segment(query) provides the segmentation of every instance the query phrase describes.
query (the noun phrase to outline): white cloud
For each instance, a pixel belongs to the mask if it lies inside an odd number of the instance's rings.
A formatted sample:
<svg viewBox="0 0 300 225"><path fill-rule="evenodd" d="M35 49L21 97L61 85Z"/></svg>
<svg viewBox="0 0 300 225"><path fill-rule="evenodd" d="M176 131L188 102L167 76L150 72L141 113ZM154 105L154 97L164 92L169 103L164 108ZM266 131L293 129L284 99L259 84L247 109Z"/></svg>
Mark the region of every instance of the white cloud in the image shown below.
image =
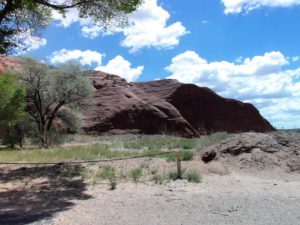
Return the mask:
<svg viewBox="0 0 300 225"><path fill-rule="evenodd" d="M44 38L43 38L36 36L28 36L24 41L24 43L28 51L31 51L39 48L46 45L47 44L47 40Z"/></svg>
<svg viewBox="0 0 300 225"><path fill-rule="evenodd" d="M285 123L288 124L288 115L293 114L292 112L296 110L300 111L300 103L300 82L296 83L300 76L300 68L293 70L284 70L284 66L289 64L287 58L280 52L270 52L260 56L256 56L252 58L240 59L238 64L226 61L214 62L209 62L201 57L195 52L191 51L187 51L173 58L170 66L165 69L173 74L169 78L173 78L185 83L193 83L200 86L206 86L213 89L221 95L226 97L239 99L253 103L261 110L262 114L268 118L275 126L280 127ZM300 119L298 123L291 124L288 126L296 126L300 127Z"/></svg>
<svg viewBox="0 0 300 225"><path fill-rule="evenodd" d="M157 0L147 0L141 5L139 9L132 13L128 17L128 26L122 29L118 28L110 31L106 31L100 26L95 25L90 18L80 19L78 9L67 10L65 17L53 10L52 18L56 21L58 21L58 26L68 27L73 23L78 23L82 26L81 32L84 37L93 39L101 35L111 35L115 33L122 32L125 38L121 43L122 46L130 48L130 52L136 52L140 49L154 47L159 49L166 48L171 48L179 44L180 40L180 37L188 33L185 27L179 22L167 25L170 15L167 11L157 4Z"/></svg>
<svg viewBox="0 0 300 225"><path fill-rule="evenodd" d="M292 62L296 62L300 60L300 57L299 56L295 56L291 58Z"/></svg>
<svg viewBox="0 0 300 225"><path fill-rule="evenodd" d="M97 64L95 70L117 75L121 76L128 81L133 81L137 80L142 73L145 66L139 66L135 68L131 68L131 63L123 58L123 57L119 55L109 61L106 66L102 65L102 58L106 55L96 51L87 50L83 51L79 50L73 50L61 49L60 51L56 51L51 54L48 58L51 63L54 64L64 63L70 60L75 60L79 61L83 65L87 65L92 66L93 63Z"/></svg>
<svg viewBox="0 0 300 225"><path fill-rule="evenodd" d="M24 49L23 48L26 50L18 50L17 48L17 55L34 50L46 45L47 43L47 39L32 35L31 35L29 31L23 31L25 32L21 32L17 35L17 39L18 39L20 44L19 45L20 49Z"/></svg>
<svg viewBox="0 0 300 225"><path fill-rule="evenodd" d="M298 0L222 0L223 5L224 3L225 9L225 14L237 14L243 12L248 12L255 9L263 7L289 7L297 5L300 5L300 1Z"/></svg>
<svg viewBox="0 0 300 225"><path fill-rule="evenodd" d="M180 22L176 22L168 26L167 22L170 17L170 15L167 11L157 4L157 0L147 0L140 8L129 16L129 26L123 30L125 38L122 42L122 46L130 48L130 52L135 52L143 48L148 48L152 47L159 48L171 48L179 44L180 37L188 33L185 27Z"/></svg>
<svg viewBox="0 0 300 225"><path fill-rule="evenodd" d="M94 63L98 64L96 65L101 65L102 61L102 57L105 55L98 52L89 50L84 51L78 50L73 50L61 49L60 51L56 51L52 53L52 55L48 58L50 58L50 62L54 64L58 63L62 63L66 62L70 60L77 60L83 65L91 65Z"/></svg>
<svg viewBox="0 0 300 225"><path fill-rule="evenodd" d="M62 14L55 10L52 11L52 18L58 22L57 26L62 26L66 28L70 26L72 23L79 22L80 20L79 16L79 12L76 8L67 10L65 16L62 15Z"/></svg>
<svg viewBox="0 0 300 225"><path fill-rule="evenodd" d="M130 82L132 81L136 81L142 73L144 68L144 66L139 66L135 68L131 68L131 63L123 58L123 57L119 55L118 57L117 55L114 59L110 60L106 66L98 66L95 70L101 71L112 74L118 75Z"/></svg>

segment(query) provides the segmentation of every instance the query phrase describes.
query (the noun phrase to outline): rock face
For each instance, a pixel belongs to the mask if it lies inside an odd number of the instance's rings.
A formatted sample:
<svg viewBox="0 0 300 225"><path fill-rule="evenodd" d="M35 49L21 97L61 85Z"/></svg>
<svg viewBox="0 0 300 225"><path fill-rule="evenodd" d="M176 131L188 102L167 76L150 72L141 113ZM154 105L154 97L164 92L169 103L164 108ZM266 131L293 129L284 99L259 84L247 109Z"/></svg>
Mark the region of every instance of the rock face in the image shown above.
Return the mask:
<svg viewBox="0 0 300 225"><path fill-rule="evenodd" d="M14 69L20 66L20 64L18 62L17 58L4 56L0 56L0 74L1 74L7 70L12 69Z"/></svg>
<svg viewBox="0 0 300 225"><path fill-rule="evenodd" d="M126 133L163 134L172 134L187 137L198 137L199 135L197 131L183 118L176 108L166 101L155 96L147 93L133 84L127 82L120 77L99 72L94 72L91 77L94 86L96 90L95 97L94 97L96 105L92 111L86 113L84 120L85 124L83 129L88 133L94 134L103 133L111 133L115 134Z"/></svg>
<svg viewBox="0 0 300 225"><path fill-rule="evenodd" d="M165 100L174 106L180 113L200 134L211 133L219 131L224 131L236 133L237 132L245 132L249 131L264 132L274 131L274 129L271 124L262 117L257 109L252 105L248 103L243 103L239 101L224 98L218 95L210 89L196 86L191 84L182 84L174 80L164 80L160 81L155 81L143 83L136 83L135 85L143 89L146 93L154 95Z"/></svg>
<svg viewBox="0 0 300 225"><path fill-rule="evenodd" d="M94 98L95 104L92 110L84 113L84 124L83 129L86 133L93 134L98 134L107 133L111 134L132 133L155 134L166 134L177 135L185 137L198 137L203 134L221 131L234 132L245 132L249 131L264 132L273 131L274 129L259 113L253 105L230 99L223 98L208 88L199 87L191 84L183 84L175 80L165 80L137 83L130 83L118 76L92 71L90 77L96 90ZM8 69L13 69L19 67L18 58L0 56L0 74Z"/></svg>
<svg viewBox="0 0 300 225"><path fill-rule="evenodd" d="M88 133L118 133L171 134L187 137L197 137L202 134L220 131L235 132L243 132L247 131L266 132L275 130L259 113L253 105L230 99L223 98L207 88L202 88L195 85L187 84L183 84L175 80L165 80L140 83L128 83L123 79L118 76L108 74L100 72L94 72L91 76L96 91L95 98L96 105L93 111L86 114L84 130Z"/></svg>

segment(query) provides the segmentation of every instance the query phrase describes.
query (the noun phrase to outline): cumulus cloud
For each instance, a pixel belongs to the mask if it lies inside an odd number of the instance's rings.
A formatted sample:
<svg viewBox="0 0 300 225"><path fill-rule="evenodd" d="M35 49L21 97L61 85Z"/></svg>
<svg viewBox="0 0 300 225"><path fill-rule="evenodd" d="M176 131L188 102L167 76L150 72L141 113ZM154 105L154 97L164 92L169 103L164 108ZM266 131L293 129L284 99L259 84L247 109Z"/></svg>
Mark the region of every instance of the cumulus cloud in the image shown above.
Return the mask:
<svg viewBox="0 0 300 225"><path fill-rule="evenodd" d="M113 59L108 62L107 65L103 66L98 66L95 70L106 72L112 74L118 75L130 82L132 81L136 81L142 73L144 68L144 66L139 66L135 68L133 68L131 67L131 63L123 58L121 55L117 56Z"/></svg>
<svg viewBox="0 0 300 225"><path fill-rule="evenodd" d="M102 59L106 55L96 51L87 50L83 51L79 50L72 50L63 49L53 52L48 58L51 64L57 64L64 63L70 60L75 60L79 62L83 65L93 66L91 65L96 64L95 70L117 75L121 76L128 81L135 81L139 78L143 71L144 66L132 67L131 63L120 55L117 56L109 61L106 65L102 65Z"/></svg>
<svg viewBox="0 0 300 225"><path fill-rule="evenodd" d="M43 38L36 36L31 36L31 35L26 38L25 38L24 42L25 46L29 52L30 51L31 51L39 48L46 45L47 44L47 40L44 38Z"/></svg>
<svg viewBox="0 0 300 225"><path fill-rule="evenodd" d="M84 51L78 50L73 50L61 49L60 51L56 51L52 53L52 55L48 58L50 58L50 62L54 64L60 63L64 63L70 60L77 60L83 65L91 65L94 63L98 64L96 65L101 65L102 61L102 57L105 55L98 52L89 50Z"/></svg>
<svg viewBox="0 0 300 225"><path fill-rule="evenodd" d="M25 48L24 52L23 50L17 50L17 54L22 54L39 48L46 45L47 43L47 39L32 35L31 35L29 31L22 31L24 32L20 32L17 36L18 41L19 40L20 45L19 45L21 49Z"/></svg>
<svg viewBox="0 0 300 225"><path fill-rule="evenodd" d="M237 14L243 12L248 12L255 9L263 7L289 7L297 5L300 5L300 1L298 0L222 0L223 5L224 3L225 8L224 13L227 14Z"/></svg>
<svg viewBox="0 0 300 225"><path fill-rule="evenodd" d="M84 37L93 39L101 35L113 35L111 34L122 32L125 38L121 43L122 46L130 48L130 52L136 52L140 49L154 47L159 49L166 48L171 48L179 44L181 37L189 32L185 28L179 21L169 25L167 23L170 17L170 13L157 4L157 0L147 0L141 5L139 9L132 13L128 17L128 26L122 29L118 28L110 31L105 30L101 27L94 24L90 18L83 19L79 17L79 13L77 9L67 10L65 18L54 10L52 15L53 19L58 22L58 26L68 27L73 23L78 23L82 26L81 31Z"/></svg>
<svg viewBox="0 0 300 225"><path fill-rule="evenodd" d="M224 61L214 62L210 62L200 57L196 52L188 51L174 57L171 64L165 69L173 74L167 78L173 78L185 83L193 83L199 86L206 86L214 90L221 95L230 98L234 98L253 103L262 111L263 115L270 119L275 126L280 127L286 121L291 110L300 110L299 102L300 92L300 82L296 82L300 77L300 69L290 70L285 70L284 67L290 63L287 58L280 52L268 52L261 56L257 56L250 58L240 59L239 63L235 63ZM300 126L300 122L296 126Z"/></svg>
<svg viewBox="0 0 300 225"><path fill-rule="evenodd" d="M123 30L125 38L122 42L122 46L129 47L131 52L135 52L142 48L148 47L165 48L171 48L179 44L180 37L187 34L187 30L180 22L176 22L170 25L166 25L171 15L167 11L157 4L157 0L147 0L140 8L129 16L129 26Z"/></svg>

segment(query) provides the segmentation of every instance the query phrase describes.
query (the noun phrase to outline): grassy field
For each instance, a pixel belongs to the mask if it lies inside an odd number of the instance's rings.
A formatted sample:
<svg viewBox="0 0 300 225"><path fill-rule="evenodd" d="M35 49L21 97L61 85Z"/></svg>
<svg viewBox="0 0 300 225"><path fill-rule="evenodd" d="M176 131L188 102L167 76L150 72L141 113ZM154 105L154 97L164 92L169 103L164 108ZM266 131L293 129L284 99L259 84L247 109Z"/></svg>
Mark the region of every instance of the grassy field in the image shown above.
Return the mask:
<svg viewBox="0 0 300 225"><path fill-rule="evenodd" d="M219 141L228 137L228 133L217 133L207 136L203 136L197 139L189 139L174 137L153 135L155 136L139 136L135 135L117 136L101 136L103 137L91 136L73 135L67 137L67 141L64 146L47 149L26 149L22 150L14 149L0 149L0 163L11 162L21 162L56 163L64 161L89 160L120 157L138 156L159 153L166 151L177 150L185 150L183 156L187 155L187 158L192 158L188 152L198 152L209 146L219 142ZM169 160L173 160L175 155L171 156L163 156L169 158Z"/></svg>

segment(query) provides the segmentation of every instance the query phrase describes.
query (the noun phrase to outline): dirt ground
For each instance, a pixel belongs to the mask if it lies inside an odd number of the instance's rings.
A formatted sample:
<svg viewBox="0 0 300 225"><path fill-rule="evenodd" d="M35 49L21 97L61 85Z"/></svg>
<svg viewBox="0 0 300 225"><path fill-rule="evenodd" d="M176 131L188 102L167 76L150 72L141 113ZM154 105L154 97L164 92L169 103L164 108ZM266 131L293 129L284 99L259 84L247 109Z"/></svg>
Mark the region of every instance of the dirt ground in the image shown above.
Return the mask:
<svg viewBox="0 0 300 225"><path fill-rule="evenodd" d="M109 190L109 184L100 182L94 185L83 179L67 179L65 175L72 171L76 171L76 168L70 168L66 172L60 165L40 167L32 167L0 168L0 224L21 225L25 224L44 225L164 225L192 225L196 224L207 225L300 225L300 201L299 136L283 135L269 136L251 134L235 137L209 149L217 152L217 158L206 164L201 159L200 153L191 161L181 163L184 169L194 169L200 172L203 178L201 183L190 183L185 180L170 181L163 185L156 184L152 181L148 181L147 177L137 184L130 181L118 182L116 190ZM176 162L168 162L161 158L151 158L153 159L134 160L123 162L117 162L114 166L124 169L132 168L143 165L149 171L156 167L163 171L168 171L176 169ZM99 164L93 166L98 168Z"/></svg>
<svg viewBox="0 0 300 225"><path fill-rule="evenodd" d="M52 169L46 168L17 168L1 176L0 201L0 224L69 225L91 225L95 224L108 225L151 225L164 224L169 225L214 224L277 225L293 225L300 224L300 173L288 173L280 169L253 171L242 170L231 163L230 167L225 159L205 164L198 158L183 165L187 167L197 168L202 171L203 178L201 183L189 183L184 180L172 181L164 185L160 185L147 181L136 184L132 182L119 183L116 190L110 191L108 183L102 183L95 185L89 185L80 179L66 185L62 180L57 179ZM152 159L154 164L164 165L165 159ZM131 162L136 165L144 162ZM165 163L166 168L173 164ZM21 174L23 181L19 182ZM41 173L45 176L41 179Z"/></svg>
<svg viewBox="0 0 300 225"><path fill-rule="evenodd" d="M196 184L188 183L185 181L175 181L163 186L148 184L140 184L126 183L122 184L114 191L109 191L105 185L90 188L87 193L93 197L87 201L76 200L75 205L72 209L56 214L49 224L54 224L67 225L71 224L76 225L89 224L122 225L126 224L135 225L147 224L152 225L162 224L169 225L214 224L277 225L293 225L300 224L300 176L287 176L275 179L266 179L250 175L233 172L225 176L215 175L205 176L202 183Z"/></svg>

